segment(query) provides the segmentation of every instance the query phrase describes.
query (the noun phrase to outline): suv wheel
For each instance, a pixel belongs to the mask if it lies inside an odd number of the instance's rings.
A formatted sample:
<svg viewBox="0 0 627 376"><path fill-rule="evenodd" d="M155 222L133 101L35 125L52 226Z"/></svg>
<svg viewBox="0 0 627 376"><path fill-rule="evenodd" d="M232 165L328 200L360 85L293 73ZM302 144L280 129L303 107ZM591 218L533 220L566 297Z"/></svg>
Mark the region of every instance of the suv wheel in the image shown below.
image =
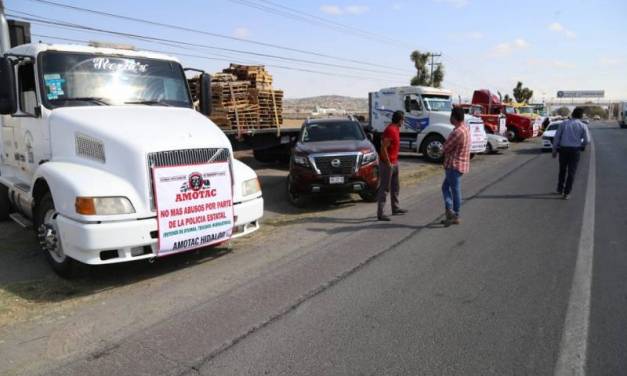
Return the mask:
<svg viewBox="0 0 627 376"><path fill-rule="evenodd" d="M439 163L443 161L444 157L444 145L445 139L440 135L432 134L427 137L423 142L421 149L422 154L427 161L435 163Z"/></svg>
<svg viewBox="0 0 627 376"><path fill-rule="evenodd" d="M306 201L306 199L304 196L297 193L293 191L293 189L291 181L291 177L292 176L288 175L287 180L287 193L289 202L293 205L297 207L301 208L305 205Z"/></svg>
<svg viewBox="0 0 627 376"><path fill-rule="evenodd" d="M47 193L40 201L36 209L35 218L36 230L40 245L48 262L56 273L61 277L68 278L73 275L74 260L65 255L59 234L56 218L58 217L51 194Z"/></svg>

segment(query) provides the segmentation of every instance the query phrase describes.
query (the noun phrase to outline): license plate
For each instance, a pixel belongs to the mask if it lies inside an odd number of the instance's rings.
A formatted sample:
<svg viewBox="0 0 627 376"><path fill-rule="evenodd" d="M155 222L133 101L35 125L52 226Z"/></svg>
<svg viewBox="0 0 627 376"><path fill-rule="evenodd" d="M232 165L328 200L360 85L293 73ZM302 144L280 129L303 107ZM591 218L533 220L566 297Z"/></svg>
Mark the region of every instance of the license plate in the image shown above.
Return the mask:
<svg viewBox="0 0 627 376"><path fill-rule="evenodd" d="M331 176L329 179L329 183L332 184L343 184L344 182L344 177L342 176Z"/></svg>

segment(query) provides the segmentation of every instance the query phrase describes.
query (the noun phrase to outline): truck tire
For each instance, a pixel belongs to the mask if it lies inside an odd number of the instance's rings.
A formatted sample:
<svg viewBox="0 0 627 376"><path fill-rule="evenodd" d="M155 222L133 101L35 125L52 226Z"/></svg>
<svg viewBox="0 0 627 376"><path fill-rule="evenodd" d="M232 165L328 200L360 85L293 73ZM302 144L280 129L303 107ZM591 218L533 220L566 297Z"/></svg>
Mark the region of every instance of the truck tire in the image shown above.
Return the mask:
<svg viewBox="0 0 627 376"><path fill-rule="evenodd" d="M444 155L443 148L445 140L441 135L433 134L426 137L421 146L420 150L426 160L433 163L440 163L444 160Z"/></svg>
<svg viewBox="0 0 627 376"><path fill-rule="evenodd" d="M5 221L9 219L9 216L11 208L10 201L9 202L8 188L5 186L0 184L0 221Z"/></svg>
<svg viewBox="0 0 627 376"><path fill-rule="evenodd" d="M52 197L50 193L46 193L39 201L35 210L35 222L36 230L40 246L48 262L54 271L62 278L71 278L73 274L74 266L75 261L64 253L60 238L58 232L58 228L56 222L57 213L55 207Z"/></svg>
<svg viewBox="0 0 627 376"><path fill-rule="evenodd" d="M513 128L508 128L506 134L506 138L507 138L509 142L515 142L519 140L518 132Z"/></svg>
<svg viewBox="0 0 627 376"><path fill-rule="evenodd" d="M253 151L253 155L255 159L259 162L264 163L272 163L276 161L276 159L272 152L271 152L267 149L254 149Z"/></svg>

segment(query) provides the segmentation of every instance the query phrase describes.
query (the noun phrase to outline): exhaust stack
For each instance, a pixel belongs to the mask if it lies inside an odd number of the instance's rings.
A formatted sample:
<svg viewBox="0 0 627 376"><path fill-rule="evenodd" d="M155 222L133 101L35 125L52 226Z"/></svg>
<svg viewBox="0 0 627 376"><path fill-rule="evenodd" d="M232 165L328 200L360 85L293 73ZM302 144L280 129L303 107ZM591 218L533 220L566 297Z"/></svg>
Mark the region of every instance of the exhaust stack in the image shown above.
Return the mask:
<svg viewBox="0 0 627 376"><path fill-rule="evenodd" d="M0 0L0 54L6 53L11 47L9 29L7 20L5 16L3 0Z"/></svg>

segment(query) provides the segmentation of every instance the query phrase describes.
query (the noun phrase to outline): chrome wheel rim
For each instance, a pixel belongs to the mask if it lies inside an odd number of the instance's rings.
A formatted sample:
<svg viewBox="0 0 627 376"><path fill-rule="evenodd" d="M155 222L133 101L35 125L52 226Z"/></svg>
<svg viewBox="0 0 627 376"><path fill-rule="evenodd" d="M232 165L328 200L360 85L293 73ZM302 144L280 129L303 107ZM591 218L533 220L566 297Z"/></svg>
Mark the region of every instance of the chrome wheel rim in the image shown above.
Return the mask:
<svg viewBox="0 0 627 376"><path fill-rule="evenodd" d="M38 235L41 247L47 252L48 252L53 260L58 263L64 263L66 256L63 251L58 233L58 229L56 220L57 214L54 209L49 209L44 216L43 221L38 230Z"/></svg>
<svg viewBox="0 0 627 376"><path fill-rule="evenodd" d="M443 146L442 142L435 140L430 142L427 146L427 154L429 158L436 160L441 158L443 154Z"/></svg>

